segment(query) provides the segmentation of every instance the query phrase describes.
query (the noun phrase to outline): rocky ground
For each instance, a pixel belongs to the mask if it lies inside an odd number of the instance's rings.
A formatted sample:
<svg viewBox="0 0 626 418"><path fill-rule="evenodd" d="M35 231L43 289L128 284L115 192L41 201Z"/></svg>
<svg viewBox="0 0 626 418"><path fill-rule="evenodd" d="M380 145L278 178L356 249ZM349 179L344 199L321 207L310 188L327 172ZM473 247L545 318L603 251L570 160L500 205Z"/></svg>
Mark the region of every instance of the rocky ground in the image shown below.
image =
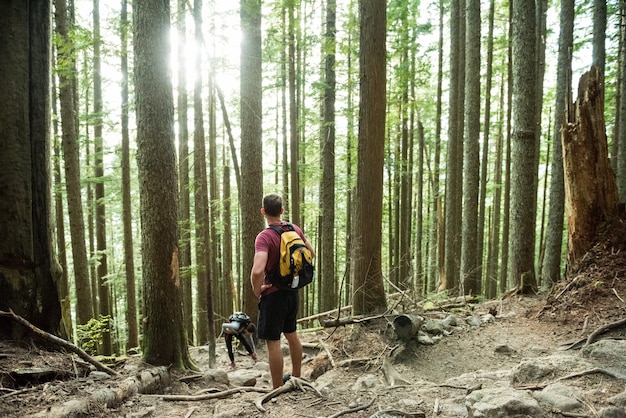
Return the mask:
<svg viewBox="0 0 626 418"><path fill-rule="evenodd" d="M458 321L441 335L431 335L433 344L399 341L392 328L393 316L346 326L301 333L306 349L303 375L315 389L307 387L281 394L262 404L258 401L269 387L264 345L259 346L259 362L255 363L242 350L237 353L237 370L229 371L224 345L218 345L218 364L210 370L206 347L192 347L190 353L202 371L198 373L172 370L163 395L134 394L106 408L97 400L102 387L122 392L130 378L150 366L141 363L139 357L128 357L114 367L121 375L114 378L98 373L76 379L74 371L84 368L75 356L42 350L34 346L24 347L0 341L0 417L69 416L67 406L82 402L83 416L114 417L253 417L257 416L330 417L436 417L496 416L479 410L487 392L501 391L540 398L547 386L563 385L577 393L570 396L578 404L541 404L541 413L547 417L626 417L626 406L614 405L623 396L626 382L626 354L599 363L583 354L583 347L589 336L602 341L617 341L624 352L626 307L626 257L620 252L606 254L592 258L581 272L548 293L530 296L513 295L505 299L473 304L436 304L432 309L424 310L427 300L400 305L423 318L438 321L452 316ZM56 371L56 377L48 381L21 382L16 380L16 369L37 368ZM605 332L592 333L609 324L620 324ZM524 413L523 409L515 416L539 416L537 411ZM174 395L197 396L178 400ZM286 371L290 370L286 355Z"/></svg>

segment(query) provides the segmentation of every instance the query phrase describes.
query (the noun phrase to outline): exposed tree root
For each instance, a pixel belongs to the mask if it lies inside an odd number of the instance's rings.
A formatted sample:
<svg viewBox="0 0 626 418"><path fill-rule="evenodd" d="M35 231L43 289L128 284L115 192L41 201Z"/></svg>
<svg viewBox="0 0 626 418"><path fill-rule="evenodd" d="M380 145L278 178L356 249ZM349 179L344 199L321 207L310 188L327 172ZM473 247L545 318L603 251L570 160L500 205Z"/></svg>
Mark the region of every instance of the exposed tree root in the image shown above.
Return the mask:
<svg viewBox="0 0 626 418"><path fill-rule="evenodd" d="M114 376L118 376L118 373L96 360L79 347L70 342L42 330L31 323L22 317L16 314L11 310L8 312L4 311L0 311L0 316L7 317L12 319L25 327L40 337L76 354L81 358L94 366L97 370L102 371Z"/></svg>
<svg viewBox="0 0 626 418"><path fill-rule="evenodd" d="M585 346L589 345L596 341L600 335L612 329L620 327L626 325L626 317L620 320L600 327L590 334L586 341Z"/></svg>
<svg viewBox="0 0 626 418"><path fill-rule="evenodd" d="M162 400L167 401L200 401L219 398L224 398L234 394L237 394L243 392L259 392L266 393L270 391L264 388L248 387L236 387L230 389L209 393L205 393L198 395L158 395Z"/></svg>
<svg viewBox="0 0 626 418"><path fill-rule="evenodd" d="M263 406L263 404L271 399L276 397L281 394L286 393L292 391L296 389L303 391L305 387L311 388L320 398L324 396L313 386L308 382L302 379L292 376L286 383L279 387L269 392L263 396L257 399L254 403L258 410L262 412L266 412L266 410Z"/></svg>
<svg viewBox="0 0 626 418"><path fill-rule="evenodd" d="M598 373L605 374L616 379L624 380L624 377L607 370L600 368L595 368L591 369L585 370L578 372L572 373L568 375L561 377L546 383L541 383L533 385L515 386L515 389L528 390L540 390L552 384L565 380L580 377L591 374Z"/></svg>

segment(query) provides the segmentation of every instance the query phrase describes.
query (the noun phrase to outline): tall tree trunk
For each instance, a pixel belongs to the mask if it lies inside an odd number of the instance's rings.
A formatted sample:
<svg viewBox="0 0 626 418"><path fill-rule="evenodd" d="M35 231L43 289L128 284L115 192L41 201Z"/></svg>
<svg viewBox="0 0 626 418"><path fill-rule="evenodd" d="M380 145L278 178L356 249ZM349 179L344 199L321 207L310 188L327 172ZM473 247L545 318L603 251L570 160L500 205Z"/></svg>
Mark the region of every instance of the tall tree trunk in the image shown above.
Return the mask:
<svg viewBox="0 0 626 418"><path fill-rule="evenodd" d="M210 242L208 196L205 138L205 132L203 116L202 85L201 54L197 53L195 57L195 73L193 98L194 106L194 136L193 140L194 146L193 156L194 166L194 197L196 265L197 273L196 301L198 314L197 319L197 333L198 343L202 345L209 343L209 330L207 304L207 294L210 277L210 269L209 248ZM202 45L202 0L194 0L194 21L195 39L198 45Z"/></svg>
<svg viewBox="0 0 626 418"><path fill-rule="evenodd" d="M502 197L502 173L503 151L503 123L499 123L496 139L496 156L494 166L493 182L496 186L494 193L492 214L491 228L487 258L487 264L485 294L487 298L492 299L496 297L498 290L498 263L500 248L501 215L502 211L501 207ZM499 109L501 109L498 120L504 120L504 109L505 85L504 73L501 80L500 101Z"/></svg>
<svg viewBox="0 0 626 418"><path fill-rule="evenodd" d="M328 0L326 6L326 30L323 50L325 54L324 59L323 119L322 124L322 147L320 157L322 164L322 176L320 188L320 207L321 217L319 254L321 283L320 306L320 311L328 311L337 305L338 286L335 274L335 211L335 90L336 82L335 78L336 22L336 0Z"/></svg>
<svg viewBox="0 0 626 418"><path fill-rule="evenodd" d="M187 0L179 0L177 11L178 18L177 22L179 47L178 52L177 71L179 84L177 89L178 93L177 101L178 123L178 157L179 197L179 220L181 231L179 256L181 280L183 291L183 302L184 322L189 342L193 344L194 338L192 278L191 269L192 258L190 233L191 229L190 216L191 218L190 199L189 161L188 101L186 56L184 45L186 45L186 8Z"/></svg>
<svg viewBox="0 0 626 418"><path fill-rule="evenodd" d="M143 360L154 365L172 365L179 368L196 368L190 357L183 323L182 302L182 292L179 273L178 250L178 190L173 126L174 116L172 85L169 72L170 58L170 9L168 0L135 0L133 4L134 49L137 122L137 159L140 190L140 205L142 236L142 260L144 309Z"/></svg>
<svg viewBox="0 0 626 418"><path fill-rule="evenodd" d="M485 86L485 103L484 116L483 139L483 148L480 166L480 186L478 207L477 252L477 267L479 271L478 279L482 280L486 271L483 260L486 260L484 248L486 223L486 195L488 179L488 171L490 143L491 119L491 98L493 66L493 58L495 1L491 0L489 8L488 17L487 54L486 63ZM485 283L485 290L489 284ZM495 285L491 288L495 290ZM485 281L490 280L486 277Z"/></svg>
<svg viewBox="0 0 626 418"><path fill-rule="evenodd" d="M481 38L480 29L480 5L479 0L467 0L465 49L466 53L465 70L465 119L463 183L463 201L461 267L461 277L463 281L463 294L482 294L477 252L478 222L478 200L480 176L479 158L480 110L480 42Z"/></svg>
<svg viewBox="0 0 626 418"><path fill-rule="evenodd" d="M58 114L57 99L55 94L51 101L52 105L53 143L53 160L54 186L53 186L55 202L56 252L61 271L61 276L60 280L57 284L62 313L62 321L61 336L69 341L73 341L73 322L71 312L71 303L67 256L65 229L65 221L62 189L63 185L61 166L61 150L59 126L60 115ZM52 92L57 91L56 77L52 76L51 79ZM54 54L51 54L52 66L55 66Z"/></svg>
<svg viewBox="0 0 626 418"><path fill-rule="evenodd" d="M513 3L513 14L512 18L513 34L512 42L513 48L513 114L515 119L512 136L511 207L511 228L509 248L509 276L521 293L533 292L537 288L534 267L535 231L535 211L537 176L536 168L537 137L536 133L537 79L537 66L528 64L523 57L536 57L536 27L535 2L531 0L521 0Z"/></svg>
<svg viewBox="0 0 626 418"><path fill-rule="evenodd" d="M290 143L290 166L291 188L291 210L289 219L296 224L301 225L300 216L300 194L299 167L298 163L299 157L298 114L296 84L296 50L294 4L294 0L289 0L287 5L288 11L288 71L289 93L289 121Z"/></svg>
<svg viewBox="0 0 626 418"><path fill-rule="evenodd" d="M574 0L562 0L560 11L560 28L558 54L554 125L553 151L552 156L548 222L545 241L545 250L541 274L543 286L548 288L560 280L561 274L562 248L565 202L563 163L563 154L560 134L566 114L566 104L571 103L571 68L573 41L574 17Z"/></svg>
<svg viewBox="0 0 626 418"><path fill-rule="evenodd" d="M446 167L445 230L445 273L441 277L441 283L438 290L453 289L459 284L459 275L461 251L461 226L462 168L463 142L463 117L464 85L461 81L464 77L463 64L464 38L463 30L464 26L463 0L451 0L451 22L459 22L450 26L450 74L448 140L447 162Z"/></svg>
<svg viewBox="0 0 626 418"><path fill-rule="evenodd" d="M122 194L124 241L125 276L126 290L127 349L139 346L139 332L137 318L137 305L135 271L133 239L130 164L129 106L129 99L128 84L129 80L128 61L128 32L129 24L127 10L128 0L122 0L121 15L122 28L121 33L122 107L121 121L122 129Z"/></svg>
<svg viewBox="0 0 626 418"><path fill-rule="evenodd" d="M355 48L352 48L353 42L353 31L348 31L347 75L348 83L347 90L347 142L345 156L345 165L347 181L346 208L346 244L345 248L346 258L346 265L344 273L344 279L340 288L339 302L343 305L347 305L351 301L352 289L352 283L350 279L353 267L350 251L353 241L352 231L354 208L354 193L355 185L353 170L353 153L355 134L355 122L354 90L356 84L353 80L354 65L352 65ZM349 11L349 28L357 28L356 21L355 5L354 0L350 0Z"/></svg>
<svg viewBox="0 0 626 418"><path fill-rule="evenodd" d="M11 43L0 42L0 76L4 83L0 93L0 144L3 150L0 154L0 164L11 169L0 170L0 208L3 215L0 222L0 310L12 310L43 330L54 334L58 334L61 318L61 311L56 283L61 277L61 272L57 270L52 246L53 238L51 211L50 130L50 2L31 2L25 5L20 1L6 1L0 5L0 37L5 40L11 38ZM0 324L0 339L22 340L25 336L25 328L8 319L1 319Z"/></svg>
<svg viewBox="0 0 626 418"><path fill-rule="evenodd" d="M620 2L621 27L620 32L620 40L621 46L619 59L620 65L620 77L618 78L619 86L619 97L618 116L616 119L618 120L615 138L615 146L616 152L614 152L616 172L617 184L619 192L619 199L622 203L626 202L626 71L624 67L626 64L626 2Z"/></svg>
<svg viewBox="0 0 626 418"><path fill-rule="evenodd" d="M100 35L100 23L99 0L93 0L93 62L94 72L93 77L94 87L94 125L95 163L94 172L96 179L95 187L96 209L96 236L97 260L97 273L99 304L99 313L106 326L102 336L102 351L104 355L111 355L113 351L111 339L110 321L103 317L110 317L112 314L109 302L109 296L107 257L105 200L104 175L102 124L102 113L103 109L102 98L102 84L101 69L100 46L101 42Z"/></svg>
<svg viewBox="0 0 626 418"><path fill-rule="evenodd" d="M507 105L506 122L506 146L504 159L505 163L503 207L502 248L502 255L500 269L500 293L504 293L509 285L509 272L508 268L509 262L510 211L511 196L511 138L512 122L513 78L512 70L513 68L513 49L512 45L513 31L512 18L513 20L513 5L511 1L509 4L509 17L507 65L507 97L506 101Z"/></svg>
<svg viewBox="0 0 626 418"><path fill-rule="evenodd" d="M77 111L75 97L73 75L74 51L69 33L66 4L66 0L55 0L55 7L56 29L62 43L62 47L57 49L57 65L59 65L59 88L62 129L62 145L64 158L66 190L67 195L74 274L74 281L76 289L76 313L78 325L84 325L93 317L92 300L89 278L89 273L85 240L85 227L80 186L80 165L79 158L78 133L75 116Z"/></svg>
<svg viewBox="0 0 626 418"><path fill-rule="evenodd" d="M256 235L264 228L264 220L260 213L263 195L262 143L262 62L261 21L261 6L259 0L242 0L240 12L242 35L240 89L241 99L241 145L242 189L239 197L243 199L240 203L242 215L242 253L243 259L242 268L245 275L251 272L254 255L254 243ZM253 323L258 320L257 300L248 281L244 279L244 302L242 307L250 316Z"/></svg>
<svg viewBox="0 0 626 418"><path fill-rule="evenodd" d="M353 273L353 314L378 313L386 311L386 299L384 290L381 263L383 167L385 128L386 94L386 3L359 0L360 22L360 98L357 185L355 201L354 238Z"/></svg>
<svg viewBox="0 0 626 418"><path fill-rule="evenodd" d="M209 211L207 220L208 226L207 230L209 239L207 248L206 261L209 274L207 285L207 295L206 293L210 365L215 365L215 340L216 342L214 313L219 311L219 306L216 306L216 299L212 296L215 288L214 284L219 282L221 276L220 269L220 258L216 255L222 253L218 251L218 245L220 241L216 226L218 224L219 212L219 194L218 190L217 179L216 122L216 112L214 88L214 78L212 72L209 72L208 104L209 126L209 143L208 158L209 164L208 171L209 175L208 182L208 207ZM226 313L220 312L224 315L230 315L230 312Z"/></svg>
<svg viewBox="0 0 626 418"><path fill-rule="evenodd" d="M445 261L442 261L445 254L444 239L439 239L440 236L446 229L440 230L439 226L443 219L443 215L441 209L440 173L441 147L442 113L443 89L443 57L444 9L443 0L439 0L439 28L437 70L437 93L435 131L435 143L432 184L432 189L433 197L431 210L433 214L430 238L432 248L430 264L433 268L428 273L428 290L432 292L437 290L436 277L445 277Z"/></svg>

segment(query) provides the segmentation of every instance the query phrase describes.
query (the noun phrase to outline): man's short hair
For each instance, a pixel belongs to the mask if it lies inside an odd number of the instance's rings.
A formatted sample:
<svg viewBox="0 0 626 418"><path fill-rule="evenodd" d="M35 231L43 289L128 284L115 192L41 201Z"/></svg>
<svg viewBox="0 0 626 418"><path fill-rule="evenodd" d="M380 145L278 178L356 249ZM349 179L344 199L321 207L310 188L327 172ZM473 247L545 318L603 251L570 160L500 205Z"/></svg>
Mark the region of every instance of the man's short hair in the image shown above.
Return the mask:
<svg viewBox="0 0 626 418"><path fill-rule="evenodd" d="M282 197L275 193L271 193L264 196L263 201L263 208L266 214L273 217L280 216L282 207L283 207L282 201Z"/></svg>

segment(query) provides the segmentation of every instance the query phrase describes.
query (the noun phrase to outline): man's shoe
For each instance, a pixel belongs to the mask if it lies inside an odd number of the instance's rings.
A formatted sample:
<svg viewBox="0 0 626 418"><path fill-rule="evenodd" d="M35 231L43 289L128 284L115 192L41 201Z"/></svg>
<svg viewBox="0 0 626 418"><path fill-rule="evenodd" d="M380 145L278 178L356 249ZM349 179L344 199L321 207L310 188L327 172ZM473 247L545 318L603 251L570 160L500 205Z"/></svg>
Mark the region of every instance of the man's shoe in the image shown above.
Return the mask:
<svg viewBox="0 0 626 418"><path fill-rule="evenodd" d="M289 379L290 381L291 375L292 374L287 374L289 373L283 375L283 384L285 384Z"/></svg>

